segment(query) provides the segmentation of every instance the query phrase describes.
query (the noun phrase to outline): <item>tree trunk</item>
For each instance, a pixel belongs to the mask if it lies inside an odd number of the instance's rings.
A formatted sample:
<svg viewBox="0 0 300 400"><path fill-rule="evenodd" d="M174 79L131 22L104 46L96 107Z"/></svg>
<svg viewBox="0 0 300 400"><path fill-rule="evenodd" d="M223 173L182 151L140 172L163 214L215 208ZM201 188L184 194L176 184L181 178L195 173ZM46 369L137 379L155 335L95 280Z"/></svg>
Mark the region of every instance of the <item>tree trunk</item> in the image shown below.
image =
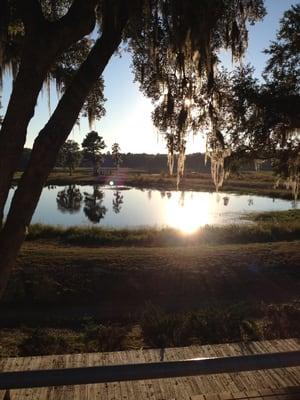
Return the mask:
<svg viewBox="0 0 300 400"><path fill-rule="evenodd" d="M41 62L37 62L32 65L31 61L34 51L30 51L21 65L17 78L14 84L13 91L1 129L0 136L0 169L1 173L0 178L0 221L2 220L3 214L3 210L14 173L17 167L21 157L26 138L27 126L33 115L38 95L40 91L46 74L47 68Z"/></svg>
<svg viewBox="0 0 300 400"><path fill-rule="evenodd" d="M64 94L52 116L35 141L29 163L20 181L12 201L8 215L4 226L0 233L0 297L2 296L7 284L10 272L14 265L19 251L26 235L27 230L41 193L48 176L54 166L60 148L67 138L78 117L80 111L89 92L102 73L112 55L118 47L121 41L123 29L128 18L124 16L116 28L108 25L107 29L97 41L86 60L82 65Z"/></svg>
<svg viewBox="0 0 300 400"><path fill-rule="evenodd" d="M75 0L68 13L59 21L52 23L45 21L39 11L26 6L23 10L25 29L29 31L26 35L23 52L18 74L13 86L12 92L0 133L0 228L3 218L3 212L14 173L18 167L26 139L28 125L33 115L38 96L49 69L56 58L72 44L91 31L95 23L94 0L86 1L86 3ZM79 17L84 21L75 25ZM33 17L34 11L38 14Z"/></svg>

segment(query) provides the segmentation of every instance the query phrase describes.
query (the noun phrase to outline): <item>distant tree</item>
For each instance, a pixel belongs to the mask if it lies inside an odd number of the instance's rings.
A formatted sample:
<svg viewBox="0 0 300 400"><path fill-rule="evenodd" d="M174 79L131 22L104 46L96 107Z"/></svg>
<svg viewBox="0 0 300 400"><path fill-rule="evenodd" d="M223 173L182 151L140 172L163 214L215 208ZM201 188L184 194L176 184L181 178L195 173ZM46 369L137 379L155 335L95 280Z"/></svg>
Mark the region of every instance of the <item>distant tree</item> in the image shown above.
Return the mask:
<svg viewBox="0 0 300 400"><path fill-rule="evenodd" d="M120 164L122 163L122 159L120 151L120 145L118 143L114 143L112 146L112 157L117 168L119 168Z"/></svg>
<svg viewBox="0 0 300 400"><path fill-rule="evenodd" d="M59 165L69 170L69 174L72 175L72 174L75 169L79 164L81 159L81 154L80 149L78 143L72 140L67 140L63 145L60 150L58 157L58 165Z"/></svg>
<svg viewBox="0 0 300 400"><path fill-rule="evenodd" d="M103 156L102 151L106 146L104 141L102 137L95 131L90 131L86 136L82 143L83 153L84 157L88 160L92 162L94 175L98 174L99 167L103 159Z"/></svg>

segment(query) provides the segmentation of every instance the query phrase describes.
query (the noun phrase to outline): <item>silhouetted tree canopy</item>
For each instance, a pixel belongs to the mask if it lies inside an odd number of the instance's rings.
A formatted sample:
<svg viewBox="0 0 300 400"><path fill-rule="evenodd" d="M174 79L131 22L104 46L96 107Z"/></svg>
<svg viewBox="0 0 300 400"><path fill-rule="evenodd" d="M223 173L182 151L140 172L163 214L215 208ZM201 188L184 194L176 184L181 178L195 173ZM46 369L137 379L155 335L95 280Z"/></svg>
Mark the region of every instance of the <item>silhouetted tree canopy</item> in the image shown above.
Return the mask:
<svg viewBox="0 0 300 400"><path fill-rule="evenodd" d="M75 169L79 164L81 159L81 152L78 143L72 140L67 140L63 145L60 150L59 155L58 153L57 165L68 169L69 170L69 174L72 175L72 174Z"/></svg>
<svg viewBox="0 0 300 400"><path fill-rule="evenodd" d="M102 137L95 131L90 131L86 136L82 143L83 153L84 158L88 160L92 163L94 170L94 174L97 175L99 167L103 160L103 156L102 151L106 146L104 141Z"/></svg>
<svg viewBox="0 0 300 400"><path fill-rule="evenodd" d="M118 143L114 143L112 146L112 150L111 153L114 163L117 168L121 165L122 161L120 145Z"/></svg>

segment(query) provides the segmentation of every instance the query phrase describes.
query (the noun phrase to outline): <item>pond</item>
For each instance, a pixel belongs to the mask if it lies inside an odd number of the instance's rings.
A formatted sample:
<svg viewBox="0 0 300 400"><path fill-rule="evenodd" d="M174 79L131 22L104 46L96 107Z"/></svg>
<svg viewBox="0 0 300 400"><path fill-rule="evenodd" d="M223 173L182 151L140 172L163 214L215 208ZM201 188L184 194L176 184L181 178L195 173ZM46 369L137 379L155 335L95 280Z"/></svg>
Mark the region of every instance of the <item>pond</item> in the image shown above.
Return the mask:
<svg viewBox="0 0 300 400"><path fill-rule="evenodd" d="M286 210L297 207L296 203L292 201L258 196L232 194L221 192L217 193L186 191L166 191L139 189L130 187L90 186L80 186L71 185L67 186L50 186L44 188L32 222L39 223L68 226L75 225L90 225L119 228L129 228L150 226L155 227L173 227L187 233L192 232L207 224L229 224L241 222L239 219L242 213ZM13 188L10 193L10 201L13 194Z"/></svg>

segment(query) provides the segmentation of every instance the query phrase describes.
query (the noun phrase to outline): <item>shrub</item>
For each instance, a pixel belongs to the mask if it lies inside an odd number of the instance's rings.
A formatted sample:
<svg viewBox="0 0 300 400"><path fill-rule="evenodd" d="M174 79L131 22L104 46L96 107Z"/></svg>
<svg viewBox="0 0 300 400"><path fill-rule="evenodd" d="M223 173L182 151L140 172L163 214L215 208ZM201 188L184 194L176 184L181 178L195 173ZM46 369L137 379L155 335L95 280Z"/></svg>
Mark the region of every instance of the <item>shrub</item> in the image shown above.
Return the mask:
<svg viewBox="0 0 300 400"><path fill-rule="evenodd" d="M126 329L117 325L111 325L113 324L105 325L99 324L99 325L89 322L85 327L84 337L83 338L86 345L87 351L110 351L121 350L123 347L123 342L125 338L126 334Z"/></svg>
<svg viewBox="0 0 300 400"><path fill-rule="evenodd" d="M55 335L47 332L43 329L38 328L29 333L29 336L23 340L19 346L19 351L21 356L27 356L55 354L61 354L66 352L68 348L68 344L65 338L61 336Z"/></svg>

